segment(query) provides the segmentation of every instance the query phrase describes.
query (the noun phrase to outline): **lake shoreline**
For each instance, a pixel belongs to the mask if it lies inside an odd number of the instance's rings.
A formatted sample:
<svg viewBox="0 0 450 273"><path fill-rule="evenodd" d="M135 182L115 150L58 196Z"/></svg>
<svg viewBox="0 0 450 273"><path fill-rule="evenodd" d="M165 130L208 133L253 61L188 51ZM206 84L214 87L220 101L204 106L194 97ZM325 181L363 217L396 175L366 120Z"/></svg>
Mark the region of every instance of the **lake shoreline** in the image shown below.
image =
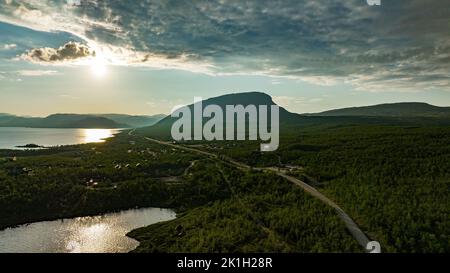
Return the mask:
<svg viewBox="0 0 450 273"><path fill-rule="evenodd" d="M133 209L138 209L155 207L172 210L178 214L179 210L178 208L169 206L163 202L159 204L151 202L151 203L140 206L133 205L121 207L105 209L106 210L101 209L97 211L80 211L74 212L52 213L48 214L44 213L35 217L31 216L20 219L21 217L11 219L8 219L6 224L0 223L0 231L2 231L11 228L16 228L24 225L28 225L39 222L52 221L60 219L72 219L80 217L91 217L111 213L116 213ZM127 132L127 129L121 129L113 133L111 137L104 139L104 141L100 143L96 142L90 143L80 143L46 147L45 149L0 149L0 152L4 152L3 156L7 158L13 155L23 156L19 153L25 153L24 156L30 153L46 150L50 151L56 148L55 152L59 152L58 149L70 148L77 149L85 145L93 144L98 145L107 143L118 136Z"/></svg>
<svg viewBox="0 0 450 273"><path fill-rule="evenodd" d="M104 128L40 128L18 127L0 127L0 150L12 150L10 151L47 149L64 146L81 145L91 143L100 143L105 142L105 139L111 138L127 130L126 128L102 129Z"/></svg>
<svg viewBox="0 0 450 273"><path fill-rule="evenodd" d="M43 217L22 221L16 224L6 225L0 225L0 232L9 229L17 228L23 226L27 226L35 223L52 221L61 220L66 220L75 219L81 217L92 217L104 215L114 213L118 213L122 212L136 209L137 211L138 209L157 208L171 210L175 212L178 216L179 211L176 208L160 206L147 206L143 207L135 207L123 208L115 210L108 210L100 212L94 213L82 213L68 214L61 216L53 216Z"/></svg>
<svg viewBox="0 0 450 273"><path fill-rule="evenodd" d="M45 236L50 237L47 247L46 253L67 253L67 248L61 249L61 242L72 242L73 238L70 234L66 234L67 230L74 232L73 225L78 225L78 228L90 230L99 226L108 225L104 233L97 234L101 237L90 238L90 242L79 241L74 243L84 247L90 247L90 243L100 240L100 245L103 237L108 238L112 234L121 240L117 241L112 241L107 245L108 249L103 248L99 251L91 249L89 250L81 250L80 253L106 253L131 252L139 246L141 242L127 235L137 229L159 223L173 220L178 217L178 213L174 210L169 208L155 207L138 207L97 214L44 220L16 225L0 230L0 237L5 237L4 239L10 235L18 238L3 241L3 246L0 242L0 253L7 253L16 247L22 248L21 253L31 253L36 251L36 242L32 242L30 250L28 245L23 246L19 243L27 240L27 233L51 229L55 226L62 226L55 231L55 237L45 233ZM119 242L127 241L125 238L134 241L135 246L130 247L130 243L127 244L128 249L124 251L124 245ZM57 248L53 247L55 243L59 246ZM18 240L17 246L14 239ZM130 214L135 216L130 218ZM47 228L42 229L43 226Z"/></svg>

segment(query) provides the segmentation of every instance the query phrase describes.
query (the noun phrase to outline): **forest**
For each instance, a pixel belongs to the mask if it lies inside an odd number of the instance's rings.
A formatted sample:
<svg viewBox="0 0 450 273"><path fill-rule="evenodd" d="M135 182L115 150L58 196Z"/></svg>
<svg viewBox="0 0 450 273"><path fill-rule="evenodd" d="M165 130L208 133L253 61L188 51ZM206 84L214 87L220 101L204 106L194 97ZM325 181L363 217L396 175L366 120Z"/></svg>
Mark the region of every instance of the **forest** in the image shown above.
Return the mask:
<svg viewBox="0 0 450 273"><path fill-rule="evenodd" d="M386 252L450 252L450 128L442 126L412 126L358 125L356 126L339 126L324 128L312 128L300 131L285 131L281 138L280 149L274 153L262 153L257 151L258 143L244 142L204 144L204 149L212 151L219 149L223 154L253 166L276 166L287 169L291 174L313 185L343 208L371 238L380 242Z"/></svg>
<svg viewBox="0 0 450 273"><path fill-rule="evenodd" d="M66 217L90 215L130 208L151 206L168 207L174 202L170 193L174 187L163 181L162 177L179 177L197 156L178 151L170 150L143 141L131 140L127 133L110 140L104 144L88 144L30 151L1 151L0 168L0 228L36 221Z"/></svg>
<svg viewBox="0 0 450 273"><path fill-rule="evenodd" d="M176 209L178 215L177 219L132 231L129 235L142 243L135 252L363 252L334 211L296 186L274 174L255 170L240 170L216 160L183 150L150 142L141 135L131 135L125 132L105 143L80 145L30 151L0 151L0 228L41 220L88 215L137 207L163 207ZM259 143L246 141L181 143L255 166L268 166L282 169L315 187L343 208L369 237L380 242L384 252L449 252L450 248L450 129L442 126L391 126L374 124L318 127L282 131L280 147L276 152L265 153L259 151Z"/></svg>
<svg viewBox="0 0 450 273"><path fill-rule="evenodd" d="M225 197L180 214L178 218L168 222L160 223L133 231L129 235L142 243L134 252L211 252L216 253L257 252L362 252L362 248L357 243L349 234L344 225L332 209L305 193L299 188L273 174L268 174L257 171L246 172L218 163L208 163L206 167L209 173L220 174L216 178L208 181L217 181L217 187L212 187L209 191L216 192L224 188L228 191L219 195ZM194 182L199 180L208 174L204 173L199 177L194 177Z"/></svg>

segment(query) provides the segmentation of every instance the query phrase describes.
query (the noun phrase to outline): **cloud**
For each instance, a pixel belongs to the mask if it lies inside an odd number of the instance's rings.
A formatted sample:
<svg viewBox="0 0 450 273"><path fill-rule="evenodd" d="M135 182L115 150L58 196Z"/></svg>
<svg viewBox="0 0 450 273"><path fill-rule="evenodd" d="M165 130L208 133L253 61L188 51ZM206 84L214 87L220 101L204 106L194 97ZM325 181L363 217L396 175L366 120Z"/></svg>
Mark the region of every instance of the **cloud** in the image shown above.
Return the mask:
<svg viewBox="0 0 450 273"><path fill-rule="evenodd" d="M37 69L33 70L26 70L6 71L0 71L0 80L4 79L12 81L23 81L24 76L25 77L38 77L51 76L55 76L60 74L60 72L53 70L40 70Z"/></svg>
<svg viewBox="0 0 450 273"><path fill-rule="evenodd" d="M16 72L17 74L18 75L26 77L31 77L48 76L57 75L58 73L57 71L51 70L20 70Z"/></svg>
<svg viewBox="0 0 450 273"><path fill-rule="evenodd" d="M56 49L47 47L41 48L35 48L27 52L21 56L22 59L34 62L43 63L54 63L66 61L71 61L84 58L89 57L95 56L95 51L91 50L88 46L75 42L69 42L64 45Z"/></svg>
<svg viewBox="0 0 450 273"><path fill-rule="evenodd" d="M279 85L283 83L281 81L276 79L272 79L271 82L272 85Z"/></svg>
<svg viewBox="0 0 450 273"><path fill-rule="evenodd" d="M74 96L66 94L62 94L58 96L62 99L66 99L71 100L79 99L79 97Z"/></svg>
<svg viewBox="0 0 450 273"><path fill-rule="evenodd" d="M292 107L297 105L301 105L307 102L306 98L302 97L284 96L272 96L273 99L276 104L286 107Z"/></svg>
<svg viewBox="0 0 450 273"><path fill-rule="evenodd" d="M3 47L0 48L0 49L7 50L15 49L17 46L16 44L4 44Z"/></svg>
<svg viewBox="0 0 450 273"><path fill-rule="evenodd" d="M255 74L288 77L323 85L332 85L345 82L354 85L359 89L375 91L392 90L421 90L432 87L450 90L450 80L448 76L450 69L450 25L446 23L450 16L447 1L438 0L382 1L382 6L368 6L365 0L283 0L225 1L221 0L195 1L125 1L113 0L107 1L81 0L79 5L68 5L67 1L45 0L9 0L0 4L0 20L43 31L64 31L82 38L96 54L101 54L111 63L121 65L145 66L160 68L174 68L213 74ZM42 48L28 55L30 60L47 63L52 62L51 57L67 60L51 50Z"/></svg>
<svg viewBox="0 0 450 273"><path fill-rule="evenodd" d="M185 106L190 104L190 102L187 102L182 99L179 98L177 99L170 100L166 99L154 99L150 101L145 102L145 105L149 107L149 112L152 113L158 114L163 113L169 114L173 112L174 110Z"/></svg>

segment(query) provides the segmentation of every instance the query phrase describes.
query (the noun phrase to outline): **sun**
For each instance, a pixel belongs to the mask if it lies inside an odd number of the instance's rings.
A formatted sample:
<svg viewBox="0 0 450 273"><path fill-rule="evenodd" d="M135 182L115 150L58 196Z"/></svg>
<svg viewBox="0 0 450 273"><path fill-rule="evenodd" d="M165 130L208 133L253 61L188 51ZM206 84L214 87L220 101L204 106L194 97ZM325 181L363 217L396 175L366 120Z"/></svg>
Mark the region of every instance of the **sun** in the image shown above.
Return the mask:
<svg viewBox="0 0 450 273"><path fill-rule="evenodd" d="M99 77L103 77L107 74L107 70L105 62L101 59L100 58L96 58L92 60L91 65L91 71L94 76Z"/></svg>

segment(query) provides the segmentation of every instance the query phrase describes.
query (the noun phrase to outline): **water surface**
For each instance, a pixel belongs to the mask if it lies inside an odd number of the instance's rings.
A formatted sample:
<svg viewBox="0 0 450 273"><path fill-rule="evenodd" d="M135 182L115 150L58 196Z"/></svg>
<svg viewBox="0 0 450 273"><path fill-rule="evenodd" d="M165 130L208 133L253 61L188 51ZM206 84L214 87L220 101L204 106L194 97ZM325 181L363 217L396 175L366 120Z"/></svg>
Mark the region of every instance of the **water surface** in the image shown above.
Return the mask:
<svg viewBox="0 0 450 273"><path fill-rule="evenodd" d="M21 146L29 144L36 144L42 146L48 147L52 146L69 145L88 143L95 143L102 142L107 138L108 138L121 131L118 129L76 129L68 128L70 129L54 128L33 128L11 127L0 127L0 149L20 149L16 146Z"/></svg>
<svg viewBox="0 0 450 273"><path fill-rule="evenodd" d="M8 229L0 231L0 253L111 253L128 252L134 249L138 246L138 241L125 236L130 230L159 222L174 219L176 215L174 211L168 209L152 208L144 208L122 211L123 212L105 214L100 216L88 217L39 222Z"/></svg>

